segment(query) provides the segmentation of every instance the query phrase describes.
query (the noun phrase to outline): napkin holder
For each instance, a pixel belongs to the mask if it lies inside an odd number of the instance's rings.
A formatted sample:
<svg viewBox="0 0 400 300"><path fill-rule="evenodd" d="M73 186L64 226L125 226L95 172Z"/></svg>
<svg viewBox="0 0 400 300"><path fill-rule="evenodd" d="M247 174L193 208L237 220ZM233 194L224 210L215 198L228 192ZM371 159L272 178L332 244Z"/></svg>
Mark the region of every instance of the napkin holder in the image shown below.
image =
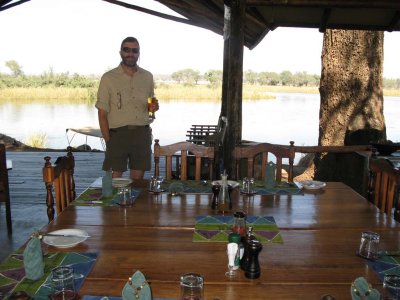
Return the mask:
<svg viewBox="0 0 400 300"><path fill-rule="evenodd" d="M266 166L265 177L264 185L266 189L269 189L274 187L276 183L275 176L276 169L276 165L271 161L269 162L268 162Z"/></svg>
<svg viewBox="0 0 400 300"><path fill-rule="evenodd" d="M368 283L364 277L359 277L355 279L351 285L351 294L352 300L379 300L380 298L380 294L377 290L372 288L371 284Z"/></svg>
<svg viewBox="0 0 400 300"><path fill-rule="evenodd" d="M125 300L151 300L152 298L151 290L149 285L146 279L143 274L139 271L136 271L128 280L128 281L125 285L122 291L122 299Z"/></svg>
<svg viewBox="0 0 400 300"><path fill-rule="evenodd" d="M38 236L34 234L31 238L26 247L23 253L23 260L25 271L25 278L32 280L37 280L41 278L44 274L44 263L42 250L41 246L41 242Z"/></svg>

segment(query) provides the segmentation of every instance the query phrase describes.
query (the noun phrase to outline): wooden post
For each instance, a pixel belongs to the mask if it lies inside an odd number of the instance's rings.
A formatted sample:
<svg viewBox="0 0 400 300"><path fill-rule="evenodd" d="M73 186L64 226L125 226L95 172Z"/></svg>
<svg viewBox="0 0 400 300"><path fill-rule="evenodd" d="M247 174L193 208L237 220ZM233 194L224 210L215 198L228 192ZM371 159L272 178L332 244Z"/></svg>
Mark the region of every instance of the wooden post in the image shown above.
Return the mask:
<svg viewBox="0 0 400 300"><path fill-rule="evenodd" d="M215 170L217 178L221 175L217 173L223 169L225 169L230 178L234 178L236 173L236 166L233 153L235 146L241 142L242 134L242 101L243 69L244 21L246 0L230 0L225 2L224 39L224 55L223 72L222 95L221 115L228 117L228 125L226 131L226 137L224 142L222 151L223 159L223 167L217 165L221 162L216 160L217 167L213 169Z"/></svg>

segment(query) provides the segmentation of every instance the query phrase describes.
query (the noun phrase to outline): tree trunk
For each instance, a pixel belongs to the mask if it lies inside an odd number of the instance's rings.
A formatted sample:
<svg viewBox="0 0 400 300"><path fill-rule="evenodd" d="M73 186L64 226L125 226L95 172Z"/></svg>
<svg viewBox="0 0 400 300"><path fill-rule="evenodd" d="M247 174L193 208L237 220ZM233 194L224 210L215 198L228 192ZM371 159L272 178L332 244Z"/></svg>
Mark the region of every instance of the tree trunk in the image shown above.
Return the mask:
<svg viewBox="0 0 400 300"><path fill-rule="evenodd" d="M383 42L384 36L383 32L373 31L333 30L325 30L322 53L322 70L320 84L320 98L319 145L361 145L386 139L386 131L383 112ZM315 163L316 169L315 178L328 181L330 180L343 181L343 174L349 173L349 169L354 170L355 158L346 158L327 155L329 156L316 156Z"/></svg>

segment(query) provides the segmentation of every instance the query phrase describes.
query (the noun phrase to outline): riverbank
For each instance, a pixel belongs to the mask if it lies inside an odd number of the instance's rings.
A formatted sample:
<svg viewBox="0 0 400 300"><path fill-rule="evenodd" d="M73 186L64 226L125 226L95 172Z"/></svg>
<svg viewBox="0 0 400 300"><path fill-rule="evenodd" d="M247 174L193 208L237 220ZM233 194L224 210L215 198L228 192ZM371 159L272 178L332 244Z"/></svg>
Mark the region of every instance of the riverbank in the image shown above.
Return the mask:
<svg viewBox="0 0 400 300"><path fill-rule="evenodd" d="M84 101L92 103L96 102L96 96L97 90L94 88L71 88L67 87L23 88L19 87L17 88L5 88L1 89L0 97L0 101L30 101L34 100L49 101ZM199 85L189 86L181 84L168 84L162 83L156 85L156 97L165 101L174 100L197 101L207 101L214 100L219 102L222 96L221 93L222 90L220 86L214 87L210 87L206 85ZM318 87L310 87L304 86L300 87L292 86L277 86L257 85L243 84L243 100L275 99L274 93L292 93L315 94L319 93ZM384 96L400 96L400 89L383 89Z"/></svg>

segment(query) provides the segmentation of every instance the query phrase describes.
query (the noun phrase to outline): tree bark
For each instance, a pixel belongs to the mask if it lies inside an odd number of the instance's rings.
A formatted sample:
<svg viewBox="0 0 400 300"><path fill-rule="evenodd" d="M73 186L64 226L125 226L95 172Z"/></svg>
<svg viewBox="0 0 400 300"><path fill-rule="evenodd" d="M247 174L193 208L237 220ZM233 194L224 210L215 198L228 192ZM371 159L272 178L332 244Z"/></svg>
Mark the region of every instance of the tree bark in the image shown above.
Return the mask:
<svg viewBox="0 0 400 300"><path fill-rule="evenodd" d="M330 145L363 145L382 140L386 140L386 130L383 112L383 49L384 33L379 31L325 30L322 53L322 70L320 84L320 98L319 145L325 146ZM314 160L316 169L315 178L323 180L340 180L343 173L343 168L348 169L352 167L353 159L342 159L343 155L331 157L320 156Z"/></svg>

